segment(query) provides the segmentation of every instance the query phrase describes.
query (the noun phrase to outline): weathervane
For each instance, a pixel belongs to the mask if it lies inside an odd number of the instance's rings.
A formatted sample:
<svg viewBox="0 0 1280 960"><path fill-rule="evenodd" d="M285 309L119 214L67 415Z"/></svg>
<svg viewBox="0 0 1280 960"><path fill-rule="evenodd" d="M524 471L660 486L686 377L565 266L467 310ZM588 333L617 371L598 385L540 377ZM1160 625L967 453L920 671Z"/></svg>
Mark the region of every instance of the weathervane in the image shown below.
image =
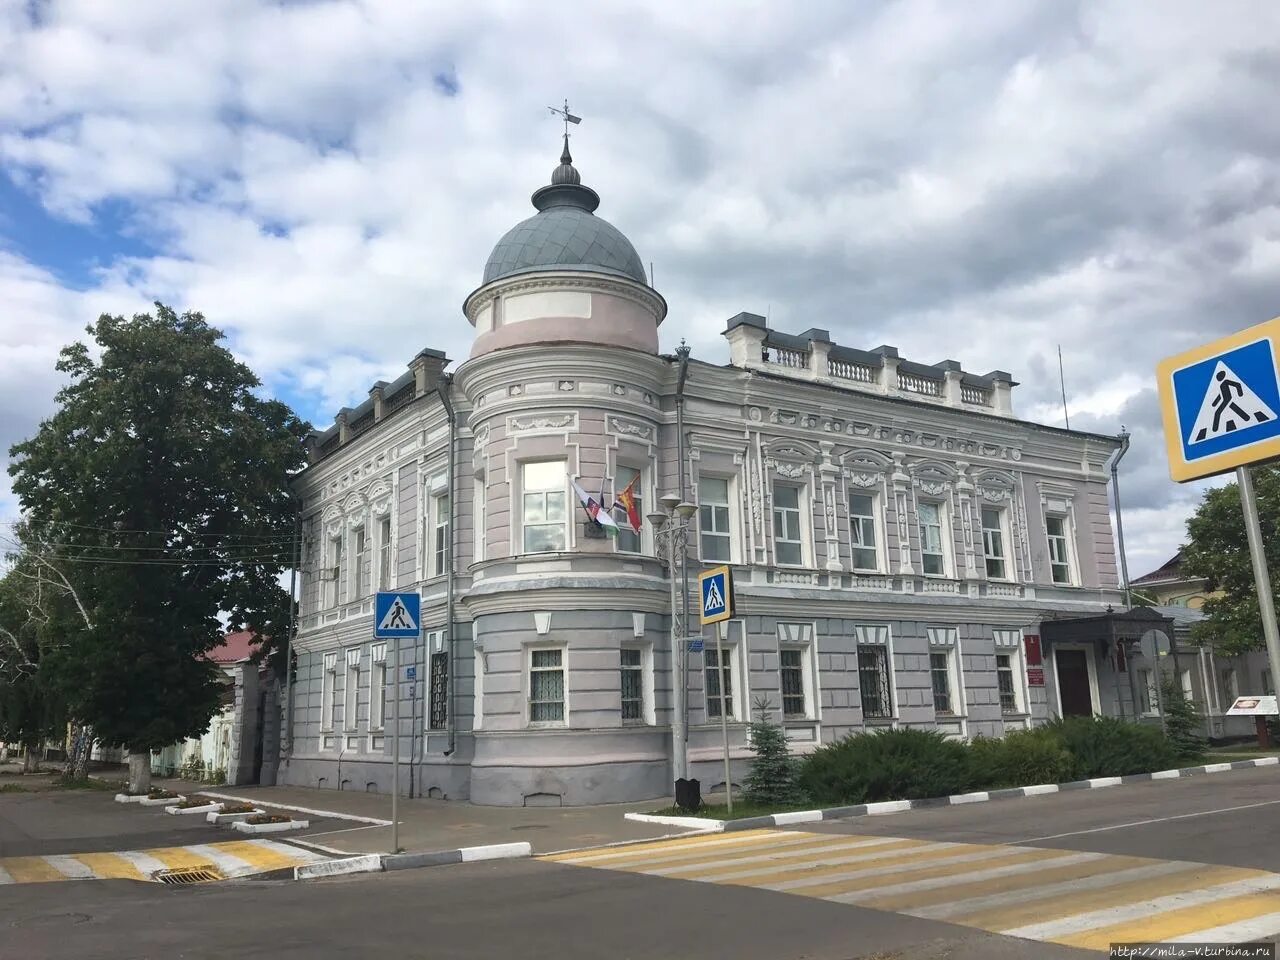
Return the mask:
<svg viewBox="0 0 1280 960"><path fill-rule="evenodd" d="M561 117L565 125L564 134L566 141L569 135L568 129L569 123L576 124L581 123L581 118L570 113L568 103L566 98L563 109L549 106L548 110L553 114Z"/></svg>

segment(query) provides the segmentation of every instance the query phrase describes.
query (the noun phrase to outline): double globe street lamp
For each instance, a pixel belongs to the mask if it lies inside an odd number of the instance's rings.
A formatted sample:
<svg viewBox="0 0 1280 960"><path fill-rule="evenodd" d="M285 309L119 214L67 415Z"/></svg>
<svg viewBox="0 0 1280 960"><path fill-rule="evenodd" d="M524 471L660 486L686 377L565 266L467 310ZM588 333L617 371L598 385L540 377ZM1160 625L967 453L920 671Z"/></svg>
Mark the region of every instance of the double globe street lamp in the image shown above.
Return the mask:
<svg viewBox="0 0 1280 960"><path fill-rule="evenodd" d="M687 660L685 610L686 595L685 582L689 529L699 507L674 494L668 494L659 498L662 508L646 515L655 533L655 546L658 557L667 567L670 587L669 596L670 609L669 613L672 677L672 759L674 780L679 781L687 779L686 705L687 693Z"/></svg>

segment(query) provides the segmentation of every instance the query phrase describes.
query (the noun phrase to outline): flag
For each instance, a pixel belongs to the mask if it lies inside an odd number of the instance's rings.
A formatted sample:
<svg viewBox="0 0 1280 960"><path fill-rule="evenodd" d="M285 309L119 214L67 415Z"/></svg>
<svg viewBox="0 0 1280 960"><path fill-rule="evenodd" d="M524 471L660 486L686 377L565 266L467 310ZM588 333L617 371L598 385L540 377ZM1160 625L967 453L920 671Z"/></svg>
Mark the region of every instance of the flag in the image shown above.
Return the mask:
<svg viewBox="0 0 1280 960"><path fill-rule="evenodd" d="M640 533L642 526L642 522L636 501L634 489L639 479L638 473L617 496L612 509L622 508L626 513L628 522L636 534Z"/></svg>
<svg viewBox="0 0 1280 960"><path fill-rule="evenodd" d="M600 504L584 490L575 479L572 483L573 488L589 518L599 524L609 535L616 535L619 531L616 523L607 511L603 510Z"/></svg>

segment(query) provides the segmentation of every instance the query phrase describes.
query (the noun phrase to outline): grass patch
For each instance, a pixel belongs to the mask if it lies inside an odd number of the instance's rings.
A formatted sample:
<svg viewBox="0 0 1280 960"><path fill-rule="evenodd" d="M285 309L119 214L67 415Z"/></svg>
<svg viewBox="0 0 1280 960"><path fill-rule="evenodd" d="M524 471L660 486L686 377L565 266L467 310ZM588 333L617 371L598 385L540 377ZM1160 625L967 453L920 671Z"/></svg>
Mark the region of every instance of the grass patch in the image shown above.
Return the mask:
<svg viewBox="0 0 1280 960"><path fill-rule="evenodd" d="M680 807L673 806L649 812L652 815L694 817L718 820L734 820L800 810L815 809L813 804L797 805L780 805L754 804L735 801L731 815L725 804L705 804L694 814Z"/></svg>
<svg viewBox="0 0 1280 960"><path fill-rule="evenodd" d="M59 790L78 790L119 792L119 784L114 784L89 777L81 778L76 778L64 776L59 776L50 784L50 789Z"/></svg>
<svg viewBox="0 0 1280 960"><path fill-rule="evenodd" d="M0 794L17 793L31 793L36 791L21 784L13 783L0 784Z"/></svg>

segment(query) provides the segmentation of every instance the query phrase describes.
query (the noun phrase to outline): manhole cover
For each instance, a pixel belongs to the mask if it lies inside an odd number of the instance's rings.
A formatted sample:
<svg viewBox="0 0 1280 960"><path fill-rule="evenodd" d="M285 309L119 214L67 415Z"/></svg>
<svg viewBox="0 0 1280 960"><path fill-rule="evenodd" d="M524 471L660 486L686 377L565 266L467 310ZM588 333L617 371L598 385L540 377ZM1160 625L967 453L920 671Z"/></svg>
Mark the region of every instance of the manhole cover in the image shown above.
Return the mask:
<svg viewBox="0 0 1280 960"><path fill-rule="evenodd" d="M173 885L185 885L223 880L222 875L211 865L201 865L194 867L162 870L155 872L152 876L153 880L161 883Z"/></svg>

